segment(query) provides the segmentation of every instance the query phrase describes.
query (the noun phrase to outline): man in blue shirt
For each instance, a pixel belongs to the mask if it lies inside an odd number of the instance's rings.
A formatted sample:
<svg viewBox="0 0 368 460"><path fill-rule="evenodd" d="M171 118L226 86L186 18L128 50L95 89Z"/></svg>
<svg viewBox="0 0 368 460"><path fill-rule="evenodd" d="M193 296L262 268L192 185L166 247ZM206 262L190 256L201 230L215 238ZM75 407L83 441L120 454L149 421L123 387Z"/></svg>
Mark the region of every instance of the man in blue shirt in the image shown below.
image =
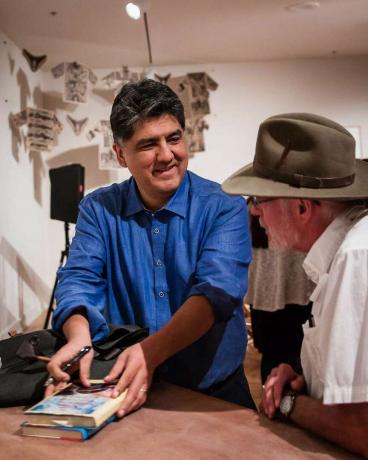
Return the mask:
<svg viewBox="0 0 368 460"><path fill-rule="evenodd" d="M120 417L144 404L156 368L165 380L254 408L243 368L246 340L242 303L247 284L247 270L251 257L249 236L243 232L247 224L247 212L244 199L225 196L219 185L187 171L188 153L184 138L185 118L182 104L174 92L167 86L151 80L124 85L114 102L111 115L111 124L115 143L114 147L119 163L131 171L132 179L92 192L83 200L67 263L60 271L56 295L57 305L53 320L54 328L63 330L68 342L52 359L47 368L57 381L66 381L70 377L60 367L82 347L105 336L108 330L107 323L147 326L151 333L145 340L122 351L105 381L119 379L114 391L114 396L128 388L128 393L118 413ZM92 356L90 352L80 361L80 379L87 387ZM46 394L55 389L51 385Z"/></svg>

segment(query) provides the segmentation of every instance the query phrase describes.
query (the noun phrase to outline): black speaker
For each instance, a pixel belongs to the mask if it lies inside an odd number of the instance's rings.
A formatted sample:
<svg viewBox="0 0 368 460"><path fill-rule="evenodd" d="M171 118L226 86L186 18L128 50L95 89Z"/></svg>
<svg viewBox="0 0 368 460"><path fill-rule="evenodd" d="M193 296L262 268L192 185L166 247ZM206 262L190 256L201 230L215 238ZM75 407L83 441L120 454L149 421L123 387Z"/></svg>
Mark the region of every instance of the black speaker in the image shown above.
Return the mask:
<svg viewBox="0 0 368 460"><path fill-rule="evenodd" d="M51 219L54 219L70 223L76 223L78 215L78 207L80 202L84 195L84 167L78 163L48 170L51 184L51 208L50 213Z"/></svg>

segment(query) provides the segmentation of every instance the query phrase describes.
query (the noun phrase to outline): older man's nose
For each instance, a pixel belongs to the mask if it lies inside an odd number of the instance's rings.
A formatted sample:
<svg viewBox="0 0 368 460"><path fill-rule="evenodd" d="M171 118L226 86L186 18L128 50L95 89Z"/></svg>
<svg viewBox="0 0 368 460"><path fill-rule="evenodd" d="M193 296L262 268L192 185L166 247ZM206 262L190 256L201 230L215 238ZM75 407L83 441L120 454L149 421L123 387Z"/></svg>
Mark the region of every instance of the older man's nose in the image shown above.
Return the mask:
<svg viewBox="0 0 368 460"><path fill-rule="evenodd" d="M253 216L260 216L261 214L261 212L260 207L259 207L255 205L251 205L250 209L249 210L250 214Z"/></svg>

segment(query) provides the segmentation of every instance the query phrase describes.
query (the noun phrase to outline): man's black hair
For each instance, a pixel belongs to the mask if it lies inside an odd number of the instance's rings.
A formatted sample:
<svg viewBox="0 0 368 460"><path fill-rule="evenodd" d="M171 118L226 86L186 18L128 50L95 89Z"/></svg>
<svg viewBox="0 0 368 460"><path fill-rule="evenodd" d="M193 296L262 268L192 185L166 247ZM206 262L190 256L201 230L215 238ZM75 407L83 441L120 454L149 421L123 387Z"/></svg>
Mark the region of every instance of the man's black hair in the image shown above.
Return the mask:
<svg viewBox="0 0 368 460"><path fill-rule="evenodd" d="M138 82L130 83L124 85L116 97L113 104L110 119L114 142L125 141L129 139L133 136L137 124L147 119L152 118L159 117L166 114L174 116L178 121L182 128L185 129L185 122L184 109L182 104L175 92L166 85L150 79L145 79Z"/></svg>

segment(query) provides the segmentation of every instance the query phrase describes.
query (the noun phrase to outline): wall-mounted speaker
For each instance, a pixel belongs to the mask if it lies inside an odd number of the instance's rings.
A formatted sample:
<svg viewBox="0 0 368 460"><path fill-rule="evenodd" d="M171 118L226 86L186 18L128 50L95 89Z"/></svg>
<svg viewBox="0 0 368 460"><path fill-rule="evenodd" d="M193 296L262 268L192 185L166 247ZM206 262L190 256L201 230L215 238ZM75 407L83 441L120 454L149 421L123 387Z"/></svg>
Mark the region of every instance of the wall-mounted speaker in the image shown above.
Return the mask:
<svg viewBox="0 0 368 460"><path fill-rule="evenodd" d="M79 203L84 195L84 167L78 163L48 170L51 184L51 206L50 215L51 219L59 220L65 222L72 223L76 223L78 215L78 211Z"/></svg>

